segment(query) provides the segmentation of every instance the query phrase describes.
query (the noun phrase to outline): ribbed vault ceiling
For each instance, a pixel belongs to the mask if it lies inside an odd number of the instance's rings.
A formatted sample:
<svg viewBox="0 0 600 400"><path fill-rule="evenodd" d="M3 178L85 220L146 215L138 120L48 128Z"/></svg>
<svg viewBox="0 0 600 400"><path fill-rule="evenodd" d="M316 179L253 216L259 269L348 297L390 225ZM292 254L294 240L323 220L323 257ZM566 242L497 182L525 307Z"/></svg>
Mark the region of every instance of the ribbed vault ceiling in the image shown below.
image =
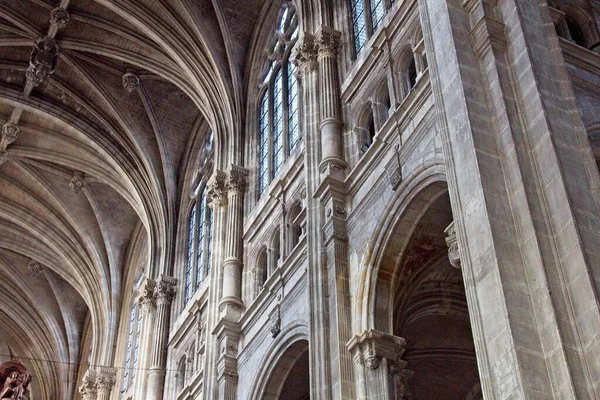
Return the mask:
<svg viewBox="0 0 600 400"><path fill-rule="evenodd" d="M239 161L230 149L243 125L244 82L247 53L263 6L264 0L171 0L167 1L145 0L0 0L0 126L11 120L20 126L19 138L7 147L9 158L0 167L0 325L6 340L3 348L26 349L22 357L58 361L52 364L32 360L33 371L44 384L36 398L72 398L77 371L85 322L89 317L93 336L92 363L110 365L120 310L123 279L136 232L142 231L147 242L149 270L169 263L169 251L161 250L172 248L182 176L199 161L194 157L210 127L217 132L216 143L220 166ZM54 34L60 52L55 72L30 91L25 76L35 40L52 33L50 14L58 5L69 10L69 23ZM140 88L129 94L123 87L122 76L129 71L139 76ZM80 194L69 190L72 177L82 175L86 186Z"/></svg>

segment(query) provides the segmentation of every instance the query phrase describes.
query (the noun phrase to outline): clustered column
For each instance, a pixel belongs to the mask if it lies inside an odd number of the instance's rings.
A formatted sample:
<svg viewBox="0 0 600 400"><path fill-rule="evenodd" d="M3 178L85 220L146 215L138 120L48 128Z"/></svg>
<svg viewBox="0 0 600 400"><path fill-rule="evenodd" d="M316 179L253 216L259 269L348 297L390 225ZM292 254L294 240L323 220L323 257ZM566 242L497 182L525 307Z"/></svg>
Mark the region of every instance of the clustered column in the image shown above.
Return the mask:
<svg viewBox="0 0 600 400"><path fill-rule="evenodd" d="M174 287L177 282L176 279L165 276L161 276L154 290L154 295L157 307L156 312L156 320L152 344L151 355L151 366L148 375L148 388L147 399L152 400L158 400L162 398L164 386L165 376L167 346L171 308L171 303L175 295L175 291Z"/></svg>
<svg viewBox="0 0 600 400"><path fill-rule="evenodd" d="M156 297L154 293L156 282L150 279L146 279L142 285L141 293L137 300L142 313L142 325L140 337L139 356L139 360L138 364L140 369L148 368L150 353L154 340L153 336L154 332L154 325L156 310ZM146 399L148 375L145 373L139 373L136 378L135 394L134 398L138 399Z"/></svg>

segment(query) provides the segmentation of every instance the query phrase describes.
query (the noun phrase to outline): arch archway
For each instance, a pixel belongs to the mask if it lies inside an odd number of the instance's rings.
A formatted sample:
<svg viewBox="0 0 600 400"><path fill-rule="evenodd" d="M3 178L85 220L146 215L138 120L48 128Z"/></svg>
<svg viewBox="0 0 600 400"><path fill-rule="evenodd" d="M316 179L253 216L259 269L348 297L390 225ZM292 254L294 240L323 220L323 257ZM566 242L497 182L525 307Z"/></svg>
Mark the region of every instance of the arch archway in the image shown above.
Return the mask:
<svg viewBox="0 0 600 400"><path fill-rule="evenodd" d="M285 399L286 400L308 400L310 396L309 364L308 341L304 340L299 340L286 349L279 359L276 366L268 380L262 399L269 400Z"/></svg>
<svg viewBox="0 0 600 400"><path fill-rule="evenodd" d="M402 354L402 360L390 358L390 354L376 354L386 362L371 364L365 363L365 398L377 397L396 399L440 398L449 399L477 398L481 390L469 315L461 271L450 264L445 230L453 221L448 191L443 173L438 166L431 166L406 181L402 197L398 197L388 208L386 215L374 237L372 254L366 257L364 302L359 312L365 333L356 339L364 350L381 348L381 337L390 344L391 336L398 337L392 342L404 344L400 352L397 348L394 354ZM389 391L377 387L373 382L389 381Z"/></svg>

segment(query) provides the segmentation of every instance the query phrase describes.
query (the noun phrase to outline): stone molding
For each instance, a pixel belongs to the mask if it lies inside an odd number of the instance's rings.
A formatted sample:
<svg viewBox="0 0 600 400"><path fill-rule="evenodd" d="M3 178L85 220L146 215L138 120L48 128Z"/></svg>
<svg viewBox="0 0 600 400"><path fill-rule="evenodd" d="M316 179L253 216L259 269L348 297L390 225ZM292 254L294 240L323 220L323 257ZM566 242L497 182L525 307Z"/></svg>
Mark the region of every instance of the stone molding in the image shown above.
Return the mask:
<svg viewBox="0 0 600 400"><path fill-rule="evenodd" d="M9 121L4 124L2 128L2 141L3 141L7 144L11 144L18 138L20 131L20 130L19 126L15 123Z"/></svg>
<svg viewBox="0 0 600 400"><path fill-rule="evenodd" d="M26 78L28 83L35 87L39 86L43 81L55 71L57 65L58 53L59 49L55 41L52 37L46 36L36 40L33 51L30 56L30 62L26 72Z"/></svg>

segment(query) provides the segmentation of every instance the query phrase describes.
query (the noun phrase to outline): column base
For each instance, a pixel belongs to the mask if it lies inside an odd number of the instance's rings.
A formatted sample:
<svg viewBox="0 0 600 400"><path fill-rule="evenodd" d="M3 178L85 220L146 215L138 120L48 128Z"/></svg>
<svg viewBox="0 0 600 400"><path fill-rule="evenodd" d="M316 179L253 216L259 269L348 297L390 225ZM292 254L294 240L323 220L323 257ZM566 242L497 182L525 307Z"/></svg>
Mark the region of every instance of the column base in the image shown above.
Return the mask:
<svg viewBox="0 0 600 400"><path fill-rule="evenodd" d="M222 319L226 319L232 321L238 321L245 308L243 302L239 299L235 297L229 296L222 299L219 304L219 311Z"/></svg>

